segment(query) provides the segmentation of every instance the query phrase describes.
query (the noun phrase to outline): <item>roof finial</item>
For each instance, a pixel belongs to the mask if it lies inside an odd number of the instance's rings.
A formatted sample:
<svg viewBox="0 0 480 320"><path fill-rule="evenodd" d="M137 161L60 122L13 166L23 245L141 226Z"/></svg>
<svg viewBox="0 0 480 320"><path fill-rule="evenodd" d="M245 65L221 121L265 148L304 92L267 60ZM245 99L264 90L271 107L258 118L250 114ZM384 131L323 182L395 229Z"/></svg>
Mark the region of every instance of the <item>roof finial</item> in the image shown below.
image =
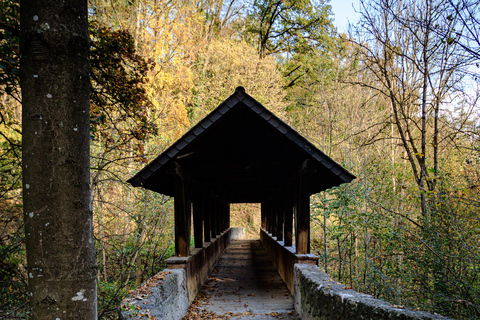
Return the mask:
<svg viewBox="0 0 480 320"><path fill-rule="evenodd" d="M235 89L235 93L240 92L246 93L245 92L245 88L241 86L239 86Z"/></svg>

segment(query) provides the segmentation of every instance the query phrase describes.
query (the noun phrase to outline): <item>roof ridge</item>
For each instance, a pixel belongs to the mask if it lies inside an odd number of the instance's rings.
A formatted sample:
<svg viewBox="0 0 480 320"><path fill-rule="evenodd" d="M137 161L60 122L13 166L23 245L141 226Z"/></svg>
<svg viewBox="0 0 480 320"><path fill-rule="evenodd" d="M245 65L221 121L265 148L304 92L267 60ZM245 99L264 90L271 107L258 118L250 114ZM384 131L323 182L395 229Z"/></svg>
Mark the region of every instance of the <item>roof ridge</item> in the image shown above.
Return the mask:
<svg viewBox="0 0 480 320"><path fill-rule="evenodd" d="M235 92L189 130L180 138L148 164L133 177L126 181L130 183L135 187L143 185L143 182L151 176L169 161L174 158L187 146L195 140L225 115L237 106L242 105L246 106L268 123L279 132L304 151L327 169L336 175L344 182L348 182L355 178L352 174L338 164L309 141L294 129L278 117L255 99L245 92L244 88L240 86L235 89Z"/></svg>

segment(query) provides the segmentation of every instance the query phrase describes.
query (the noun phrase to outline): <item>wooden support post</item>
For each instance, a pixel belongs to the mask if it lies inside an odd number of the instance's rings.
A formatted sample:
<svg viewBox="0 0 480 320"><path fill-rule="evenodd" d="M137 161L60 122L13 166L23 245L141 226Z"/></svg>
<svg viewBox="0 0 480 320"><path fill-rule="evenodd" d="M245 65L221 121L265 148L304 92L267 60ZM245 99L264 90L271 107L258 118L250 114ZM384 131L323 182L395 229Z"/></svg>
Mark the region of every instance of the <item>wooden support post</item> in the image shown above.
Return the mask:
<svg viewBox="0 0 480 320"><path fill-rule="evenodd" d="M183 178L179 177L175 179L174 213L175 225L175 254L180 257L185 257L189 255L190 247L190 233L188 219L189 221L188 215L190 215L190 211L188 207L190 204L186 197L185 186Z"/></svg>
<svg viewBox="0 0 480 320"><path fill-rule="evenodd" d="M272 220L271 227L271 231L272 237L276 237L277 235L277 221L278 219L276 210L277 204L274 202L276 201L272 201L270 209L271 213Z"/></svg>
<svg viewBox="0 0 480 320"><path fill-rule="evenodd" d="M294 198L293 207L293 213L294 227L295 243L295 247L297 247L299 230L298 230L299 202L299 192L297 188L296 193ZM297 248L295 252L298 253L298 249Z"/></svg>
<svg viewBox="0 0 480 320"><path fill-rule="evenodd" d="M224 203L223 216L224 214L223 221L223 230L221 231L226 231L228 229L229 225L229 220L230 208L228 203Z"/></svg>
<svg viewBox="0 0 480 320"><path fill-rule="evenodd" d="M219 219L220 223L218 232L219 236L225 229L225 217L226 219L225 212L225 204L222 202L220 202L219 205Z"/></svg>
<svg viewBox="0 0 480 320"><path fill-rule="evenodd" d="M263 229L267 231L267 225L268 227L267 220L267 206L266 202L262 202L261 207L262 221L262 225Z"/></svg>
<svg viewBox="0 0 480 320"><path fill-rule="evenodd" d="M269 204L269 211L268 209L269 215L269 231L272 236L275 236L274 232L275 230L275 220L273 204L271 201Z"/></svg>
<svg viewBox="0 0 480 320"><path fill-rule="evenodd" d="M262 202L261 205L261 228L265 230L266 230L266 214L265 209L266 211L265 205L266 207L265 202Z"/></svg>
<svg viewBox="0 0 480 320"><path fill-rule="evenodd" d="M222 203L220 202L219 201L218 208L218 216L219 226L217 232L218 236L219 235L221 234L223 230L224 216L224 208Z"/></svg>
<svg viewBox="0 0 480 320"><path fill-rule="evenodd" d="M271 213L270 208L271 210L270 203L271 202L266 202L265 207L266 222L266 226L265 230L269 233L271 233Z"/></svg>
<svg viewBox="0 0 480 320"><path fill-rule="evenodd" d="M204 240L203 233L204 227L203 227L205 212L205 208L204 204L200 198L198 198L193 204L193 216L194 236L195 248L202 248L203 246L203 238Z"/></svg>
<svg viewBox="0 0 480 320"><path fill-rule="evenodd" d="M188 235L187 233L187 238L189 242L189 249L190 247L190 241L192 237L192 211L193 213L192 207L192 203L190 199L188 197L189 191L188 193L188 188L186 188L186 209L187 225L187 229Z"/></svg>
<svg viewBox="0 0 480 320"><path fill-rule="evenodd" d="M296 246L297 254L306 254L310 252L310 220L309 199L309 195L301 192L299 199L298 206L298 213L296 217L297 232L296 233Z"/></svg>
<svg viewBox="0 0 480 320"><path fill-rule="evenodd" d="M209 198L205 197L205 194L200 201L203 203L204 209L204 241L206 242L210 242L212 237L211 234L211 225L212 217L211 206L211 202Z"/></svg>
<svg viewBox="0 0 480 320"><path fill-rule="evenodd" d="M273 200L270 204L269 208L270 220L270 232L273 238L276 234L276 223L275 210L274 203Z"/></svg>
<svg viewBox="0 0 480 320"><path fill-rule="evenodd" d="M280 198L279 196L278 200L275 205L276 223L277 221L276 229L276 233L277 241L283 241L284 229L284 211L285 201Z"/></svg>
<svg viewBox="0 0 480 320"><path fill-rule="evenodd" d="M230 228L230 203L227 203L227 207L226 211L227 217L226 224L227 222L226 229L228 229Z"/></svg>
<svg viewBox="0 0 480 320"><path fill-rule="evenodd" d="M298 187L299 185L297 204L297 211L295 216L296 234L296 248L297 254L305 254L310 253L310 204L309 181L308 174L315 170L310 161L306 160L303 165L299 176L299 180Z"/></svg>
<svg viewBox="0 0 480 320"><path fill-rule="evenodd" d="M221 206L221 225L220 234L226 230L227 211L227 208L225 203L222 203Z"/></svg>
<svg viewBox="0 0 480 320"><path fill-rule="evenodd" d="M212 238L216 238L218 234L218 204L217 200L215 200L213 201L212 212L212 227L213 225L212 234Z"/></svg>
<svg viewBox="0 0 480 320"><path fill-rule="evenodd" d="M291 199L287 198L282 209L283 209L284 215L284 246L292 246L293 226L293 202Z"/></svg>

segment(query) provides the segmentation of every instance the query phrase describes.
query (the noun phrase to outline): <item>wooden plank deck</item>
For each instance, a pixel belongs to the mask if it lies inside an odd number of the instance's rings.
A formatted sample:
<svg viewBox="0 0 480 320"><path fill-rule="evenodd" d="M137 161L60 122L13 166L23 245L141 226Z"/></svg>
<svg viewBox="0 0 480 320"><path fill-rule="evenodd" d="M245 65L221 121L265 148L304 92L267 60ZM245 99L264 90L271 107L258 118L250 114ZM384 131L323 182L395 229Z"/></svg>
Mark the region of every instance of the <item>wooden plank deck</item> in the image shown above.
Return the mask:
<svg viewBox="0 0 480 320"><path fill-rule="evenodd" d="M259 240L244 240L240 241L232 241L202 289L192 303L185 319L236 319L240 320L249 319L300 319L294 310L294 301L286 286L278 274Z"/></svg>

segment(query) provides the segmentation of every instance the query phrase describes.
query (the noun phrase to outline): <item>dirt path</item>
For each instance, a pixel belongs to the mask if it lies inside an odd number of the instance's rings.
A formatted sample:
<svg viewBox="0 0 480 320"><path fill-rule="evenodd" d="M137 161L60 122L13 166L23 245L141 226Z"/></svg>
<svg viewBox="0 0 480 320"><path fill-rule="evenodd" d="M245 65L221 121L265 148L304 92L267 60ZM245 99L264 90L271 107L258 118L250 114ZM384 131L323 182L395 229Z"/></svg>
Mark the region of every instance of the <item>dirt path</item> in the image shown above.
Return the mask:
<svg viewBox="0 0 480 320"><path fill-rule="evenodd" d="M293 298L278 274L259 240L246 240L242 241L233 241L227 249L204 286L190 307L185 319L291 319L300 319L294 311Z"/></svg>

